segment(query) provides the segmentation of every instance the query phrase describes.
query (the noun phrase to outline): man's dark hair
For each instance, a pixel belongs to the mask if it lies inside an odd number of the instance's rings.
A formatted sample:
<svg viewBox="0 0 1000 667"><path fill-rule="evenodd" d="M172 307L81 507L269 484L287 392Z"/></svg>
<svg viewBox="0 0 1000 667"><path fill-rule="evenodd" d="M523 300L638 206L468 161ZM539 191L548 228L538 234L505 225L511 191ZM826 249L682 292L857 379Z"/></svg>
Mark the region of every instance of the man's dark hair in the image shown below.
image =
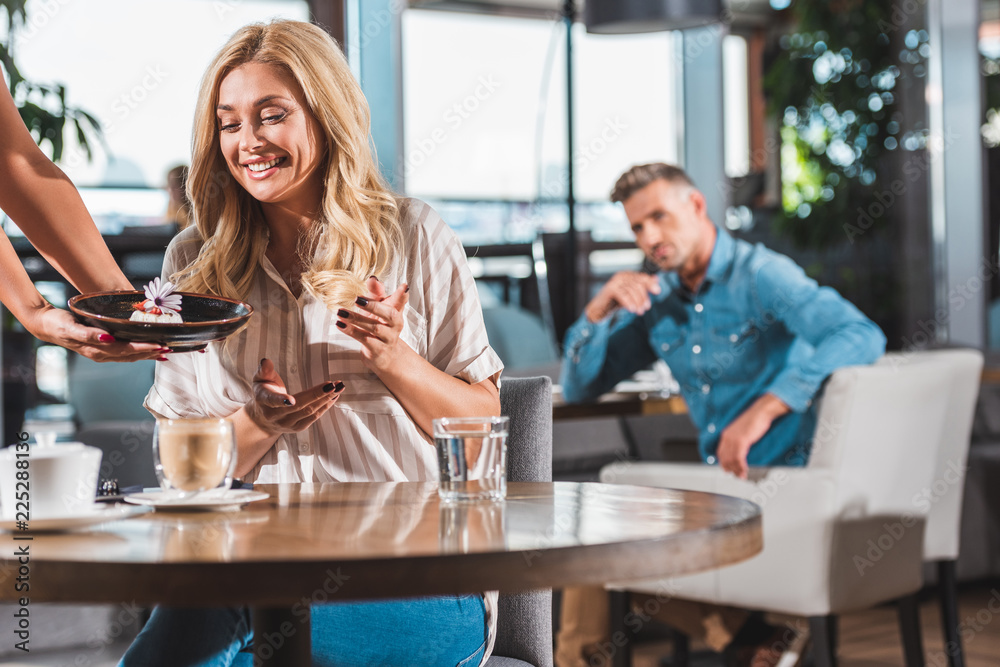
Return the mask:
<svg viewBox="0 0 1000 667"><path fill-rule="evenodd" d="M682 183L694 188L694 184L685 171L679 167L663 163L649 163L651 164L637 165L632 167L620 176L613 189L610 196L612 202L623 202L637 191L657 180L663 179L673 184Z"/></svg>

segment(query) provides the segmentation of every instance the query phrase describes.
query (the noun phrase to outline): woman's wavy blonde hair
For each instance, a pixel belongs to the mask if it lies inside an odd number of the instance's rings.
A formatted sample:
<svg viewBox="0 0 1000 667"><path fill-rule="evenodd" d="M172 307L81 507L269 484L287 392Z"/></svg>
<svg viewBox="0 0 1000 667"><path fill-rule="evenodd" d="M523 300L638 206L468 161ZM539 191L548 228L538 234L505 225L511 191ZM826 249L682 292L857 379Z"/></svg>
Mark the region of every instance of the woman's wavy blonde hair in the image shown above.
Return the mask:
<svg viewBox="0 0 1000 667"><path fill-rule="evenodd" d="M292 74L302 89L309 108L325 135L325 182L321 210L307 237L299 241L299 253L306 265L301 278L303 287L330 308L344 307L365 291L366 278L382 274L403 245L396 198L381 177L371 141L369 108L341 50L327 33L312 24L292 21L277 21L266 24L251 24L239 30L220 51L203 77L195 116L188 192L203 245L196 260L173 276L180 289L240 299L248 296L255 271L267 248L269 234L260 205L232 177L220 148L217 108L220 83L234 69L249 62L280 66Z"/></svg>

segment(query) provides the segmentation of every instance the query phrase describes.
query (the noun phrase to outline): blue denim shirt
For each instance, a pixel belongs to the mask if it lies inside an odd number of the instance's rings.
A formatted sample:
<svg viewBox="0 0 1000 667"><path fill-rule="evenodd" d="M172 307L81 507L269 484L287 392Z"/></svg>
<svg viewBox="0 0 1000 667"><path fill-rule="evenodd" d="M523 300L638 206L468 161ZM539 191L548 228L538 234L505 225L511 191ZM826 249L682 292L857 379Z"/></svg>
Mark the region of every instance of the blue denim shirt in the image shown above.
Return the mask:
<svg viewBox="0 0 1000 667"><path fill-rule="evenodd" d="M770 392L790 407L792 411L776 420L764 437L751 448L748 458L749 465L805 465L817 419L813 402L825 379L838 367L872 363L885 352L885 336L879 328L832 288L820 286L789 258L757 245L734 239L720 228L704 282L696 293L691 293L673 272L660 274L661 295L651 295L652 308L639 317L621 309L597 324L582 316L567 332L561 382L566 400L573 402L595 398L660 357L666 362L679 384L691 417L699 432L699 451L704 461L714 463L719 437L724 428L762 394Z"/></svg>

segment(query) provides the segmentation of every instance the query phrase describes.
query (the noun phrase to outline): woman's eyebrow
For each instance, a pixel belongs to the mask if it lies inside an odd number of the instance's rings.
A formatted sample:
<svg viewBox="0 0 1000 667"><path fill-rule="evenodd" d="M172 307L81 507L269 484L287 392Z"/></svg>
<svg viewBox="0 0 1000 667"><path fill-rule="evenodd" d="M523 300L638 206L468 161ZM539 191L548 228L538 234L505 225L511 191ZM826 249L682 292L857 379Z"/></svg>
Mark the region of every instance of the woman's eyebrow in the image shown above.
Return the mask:
<svg viewBox="0 0 1000 667"><path fill-rule="evenodd" d="M259 107L273 100L281 100L287 102L291 101L279 95L270 95L259 99L253 105L254 108ZM233 111L233 106L226 104L219 104L216 110L225 111Z"/></svg>
<svg viewBox="0 0 1000 667"><path fill-rule="evenodd" d="M254 103L254 107L259 107L271 101L275 100L279 100L288 102L289 100L285 98L280 95L270 95L262 98L258 100Z"/></svg>

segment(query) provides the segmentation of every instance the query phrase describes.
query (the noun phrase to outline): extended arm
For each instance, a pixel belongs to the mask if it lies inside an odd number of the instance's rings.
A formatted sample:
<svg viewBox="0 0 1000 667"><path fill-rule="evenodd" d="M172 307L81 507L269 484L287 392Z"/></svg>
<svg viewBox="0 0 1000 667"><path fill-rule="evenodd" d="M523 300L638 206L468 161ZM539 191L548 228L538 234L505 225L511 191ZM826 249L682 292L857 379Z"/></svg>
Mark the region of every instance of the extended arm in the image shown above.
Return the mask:
<svg viewBox="0 0 1000 667"><path fill-rule="evenodd" d="M765 392L725 428L720 436L717 457L721 468L745 478L748 471L746 460L751 447L766 434L774 420L791 411L801 412L807 409L822 383L833 371L842 366L871 363L884 353L885 337L879 328L833 289L819 286L789 259L782 257L762 265L754 278L752 290L762 323L773 325L780 322L792 333L803 338L815 348L814 354L808 358L790 363L781 371Z"/></svg>
<svg viewBox="0 0 1000 667"><path fill-rule="evenodd" d="M47 259L78 288L85 291L131 289L130 284L115 263L71 182L36 146L21 120L6 87L0 87L0 207L19 225ZM0 300L33 335L44 341L60 345L98 361L129 361L159 357L161 348L154 344L129 344L118 342L101 330L81 325L68 312L54 308L37 292L6 235L0 232Z"/></svg>
<svg viewBox="0 0 1000 667"><path fill-rule="evenodd" d="M49 262L81 292L133 289L131 285L114 261L75 187L65 174L40 151L23 123L9 93L4 86L0 88L0 207L22 230L31 242Z"/></svg>
<svg viewBox="0 0 1000 667"><path fill-rule="evenodd" d="M805 411L825 379L835 370L843 366L869 364L875 361L884 353L886 341L883 331L853 305L830 287L820 287L789 259L782 258L761 266L754 283L754 296L763 316L782 322L789 331L811 344L815 351L807 358L788 364L767 389L795 412Z"/></svg>

